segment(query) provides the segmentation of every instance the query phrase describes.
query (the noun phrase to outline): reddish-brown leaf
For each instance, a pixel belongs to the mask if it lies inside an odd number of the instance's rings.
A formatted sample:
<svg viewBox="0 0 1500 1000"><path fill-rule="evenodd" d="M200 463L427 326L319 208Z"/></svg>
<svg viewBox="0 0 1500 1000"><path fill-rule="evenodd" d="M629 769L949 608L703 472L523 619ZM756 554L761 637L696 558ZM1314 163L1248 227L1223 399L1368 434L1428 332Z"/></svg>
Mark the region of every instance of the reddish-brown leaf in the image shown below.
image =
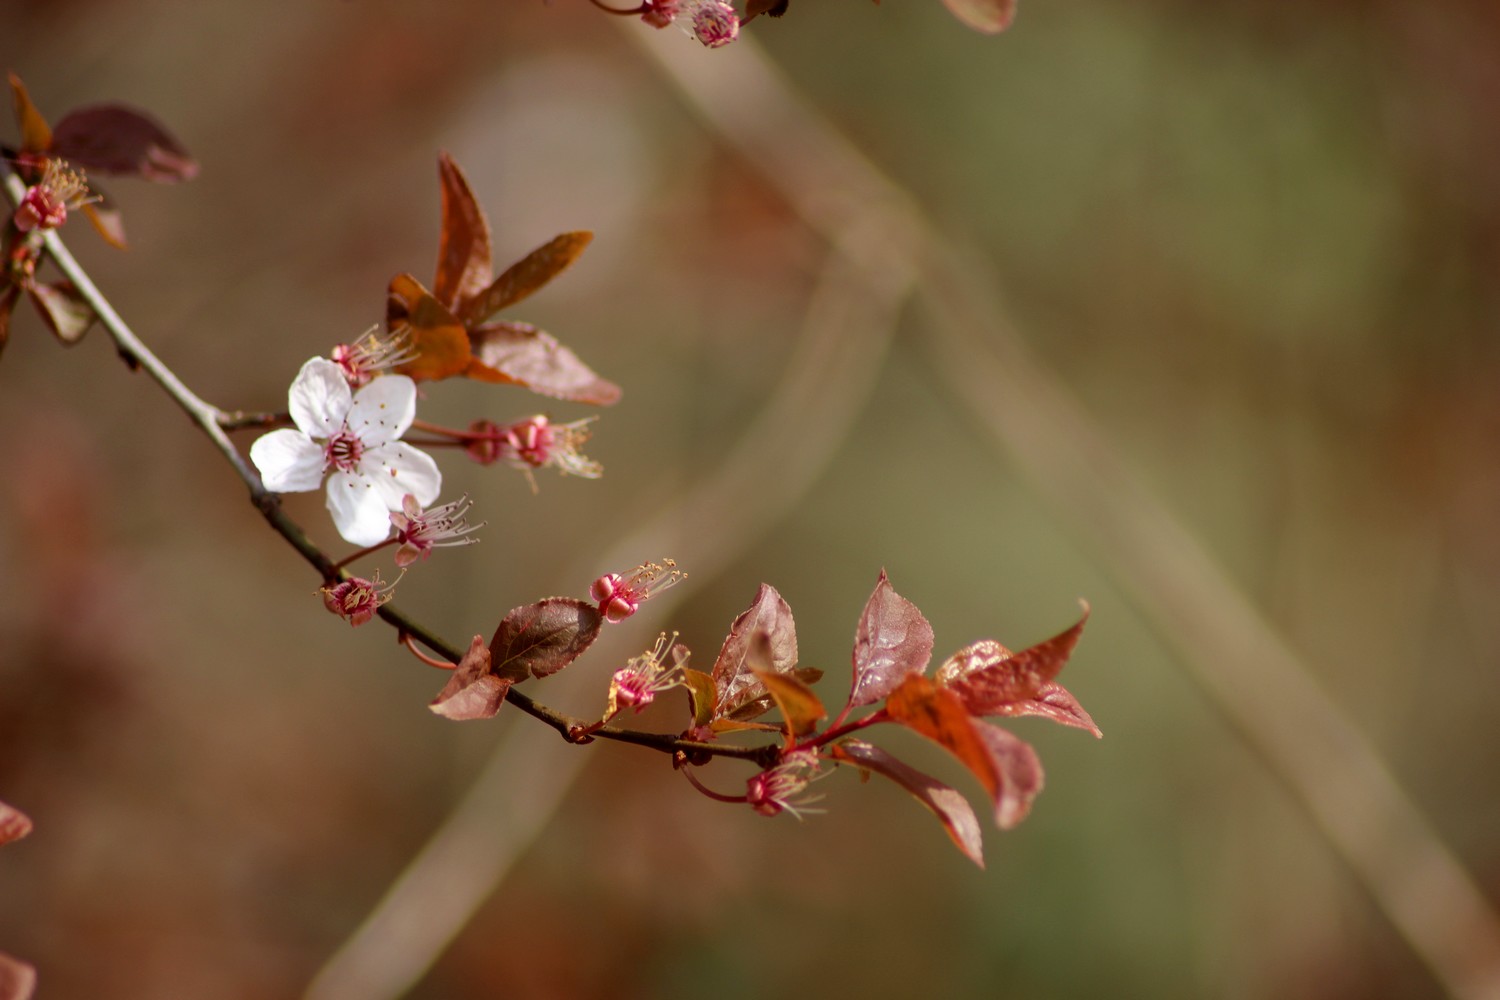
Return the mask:
<svg viewBox="0 0 1500 1000"><path fill-rule="evenodd" d="M83 206L82 211L97 233L108 243L118 249L127 249L127 242L121 213L113 200L96 185L90 183L90 191L101 200Z"/></svg>
<svg viewBox="0 0 1500 1000"><path fill-rule="evenodd" d="M712 678L709 674L689 668L683 668L682 673L688 694L694 728L707 727L713 720L713 712L716 699L716 687Z"/></svg>
<svg viewBox="0 0 1500 1000"><path fill-rule="evenodd" d="M429 708L436 714L456 721L492 718L501 708L512 681L496 676L492 670L492 655L481 636L476 635L460 662L451 673L447 682Z"/></svg>
<svg viewBox="0 0 1500 1000"><path fill-rule="evenodd" d="M795 624L790 607L773 586L762 583L751 605L734 620L713 666L712 673L718 693L714 716L739 715L767 695L766 686L755 676L754 669L781 674L792 672L796 665L798 654ZM769 707L768 702L760 711Z"/></svg>
<svg viewBox="0 0 1500 1000"><path fill-rule="evenodd" d="M460 304L484 292L492 277L490 230L486 217L473 195L465 175L446 152L438 154L441 194L441 227L438 258L433 294L448 309L458 311Z"/></svg>
<svg viewBox="0 0 1500 1000"><path fill-rule="evenodd" d="M792 746L797 739L814 731L818 722L827 717L827 711L814 691L791 674L782 674L752 668L754 675L766 688L780 710L787 727L787 745Z"/></svg>
<svg viewBox="0 0 1500 1000"><path fill-rule="evenodd" d="M76 109L65 116L53 129L49 152L93 172L136 176L155 182L174 182L191 179L198 173L198 166L179 141L154 119L140 110L121 104L103 104Z"/></svg>
<svg viewBox="0 0 1500 1000"><path fill-rule="evenodd" d="M617 385L602 378L585 365L574 353L550 335L526 323L498 322L470 329L469 334L473 358L465 374L476 380L523 386L540 395L601 406L612 405L620 399L621 391Z"/></svg>
<svg viewBox="0 0 1500 1000"><path fill-rule="evenodd" d="M893 720L910 728L944 747L975 775L992 798L998 797L1002 787L1001 776L986 741L977 733L972 717L958 696L922 675L912 675L894 690L886 701L885 710Z"/></svg>
<svg viewBox="0 0 1500 1000"><path fill-rule="evenodd" d="M502 621L490 644L494 674L514 682L528 676L545 677L562 669L584 652L598 636L602 620L594 604L567 597L554 597L513 609Z"/></svg>
<svg viewBox="0 0 1500 1000"><path fill-rule="evenodd" d="M1015 16L1016 0L944 0L945 5L956 18L969 27L981 32L992 34L999 33L1009 26Z"/></svg>
<svg viewBox="0 0 1500 1000"><path fill-rule="evenodd" d="M0 951L0 1000L29 1000L33 995L37 980L35 969L30 965Z"/></svg>
<svg viewBox="0 0 1500 1000"><path fill-rule="evenodd" d="M15 73L9 72L8 79L12 92L14 113L22 136L21 151L28 153L40 153L47 150L52 141L52 132L45 119L33 104L23 83Z"/></svg>
<svg viewBox="0 0 1500 1000"><path fill-rule="evenodd" d="M1029 811L1032 801L1043 788L1044 776L1042 766L1033 748L1014 734L974 718L970 724L989 752L996 772L1000 777L999 787L993 794L994 814L997 825L1002 829L1011 829L1021 822Z"/></svg>
<svg viewBox="0 0 1500 1000"><path fill-rule="evenodd" d="M72 284L64 279L52 284L34 283L26 290L41 317L57 338L66 345L77 343L92 325L96 317L92 309Z"/></svg>
<svg viewBox="0 0 1500 1000"><path fill-rule="evenodd" d="M874 745L855 739L845 739L830 750L833 759L850 763L889 778L902 786L938 818L956 846L977 865L983 867L981 827L969 803L958 791L913 768Z"/></svg>
<svg viewBox="0 0 1500 1000"><path fill-rule="evenodd" d="M451 313L410 274L401 274L392 279L388 289L387 312L387 327L393 333L403 329L409 339L409 346L415 357L395 370L418 381L443 379L465 372L472 360L467 332Z"/></svg>
<svg viewBox="0 0 1500 1000"><path fill-rule="evenodd" d="M849 705L855 707L874 703L885 697L908 676L921 673L930 661L934 640L933 628L916 606L895 592L882 569L875 589L864 608L857 628L853 652L853 677Z"/></svg>
<svg viewBox="0 0 1500 1000"><path fill-rule="evenodd" d="M1054 637L1015 654L994 640L983 640L957 652L940 666L935 675L936 682L956 692L973 715L1014 714L1005 712L1006 706L1037 699L1045 686L1057 676L1075 647L1089 615L1089 606L1084 602L1082 617L1075 625Z"/></svg>
<svg viewBox="0 0 1500 1000"><path fill-rule="evenodd" d="M471 326L482 323L501 310L530 296L568 267L583 251L592 240L593 234L585 230L561 234L513 264L487 287L461 300L457 312Z"/></svg>
<svg viewBox="0 0 1500 1000"><path fill-rule="evenodd" d="M18 840L28 835L32 829L32 823L28 816L17 809L0 801L0 846Z"/></svg>
<svg viewBox="0 0 1500 1000"><path fill-rule="evenodd" d="M1055 682L1050 682L1042 686L1035 698L1008 703L992 714L1006 717L1025 716L1039 716L1063 725L1081 729L1090 732L1097 738L1102 738L1102 732L1072 694Z"/></svg>

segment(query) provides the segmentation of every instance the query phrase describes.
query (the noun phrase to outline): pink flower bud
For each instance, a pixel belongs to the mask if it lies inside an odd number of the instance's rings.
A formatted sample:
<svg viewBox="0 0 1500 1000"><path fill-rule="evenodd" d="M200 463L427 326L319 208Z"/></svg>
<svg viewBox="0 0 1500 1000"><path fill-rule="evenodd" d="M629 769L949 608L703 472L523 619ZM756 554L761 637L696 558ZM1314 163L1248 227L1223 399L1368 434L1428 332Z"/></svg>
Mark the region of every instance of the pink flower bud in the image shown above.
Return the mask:
<svg viewBox="0 0 1500 1000"><path fill-rule="evenodd" d="M607 621L616 623L631 617L645 600L687 578L685 574L676 569L675 560L667 559L660 563L643 563L624 576L617 574L607 574L596 579L590 587L591 598L599 605L600 612Z"/></svg>

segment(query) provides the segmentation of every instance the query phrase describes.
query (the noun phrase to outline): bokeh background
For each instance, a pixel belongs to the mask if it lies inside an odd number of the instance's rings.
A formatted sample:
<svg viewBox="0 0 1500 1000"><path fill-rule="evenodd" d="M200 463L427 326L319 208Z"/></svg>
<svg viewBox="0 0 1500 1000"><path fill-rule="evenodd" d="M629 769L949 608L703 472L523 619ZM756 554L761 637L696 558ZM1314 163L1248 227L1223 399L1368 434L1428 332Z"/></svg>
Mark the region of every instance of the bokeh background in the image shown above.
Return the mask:
<svg viewBox="0 0 1500 1000"><path fill-rule="evenodd" d="M977 247L1024 340L1364 730L1492 900L1500 899L1500 393L1500 14L1489 2L1024 2L1014 29L995 39L966 32L933 0L798 0L787 17L748 29L807 98L958 238ZM866 997L1432 997L1442 992L1330 847L1129 599L1120 566L1106 565L985 437L929 362L922 314L910 311L851 432L790 513L765 531L731 533L732 566L691 580L669 620L705 664L761 580L776 584L797 614L803 663L826 668L825 701L841 702L854 622L881 566L935 624L939 656L984 636L1021 647L1070 625L1082 595L1095 614L1064 679L1106 732L1102 742L1031 719L1015 725L1041 752L1050 783L1019 830L987 833L987 871L973 869L924 811L894 788L840 774L821 784L827 815L770 821L696 796L654 753L544 741L504 767L521 784L556 756L586 756L553 815L411 997L760 996L774 990ZM430 278L437 233L436 151L448 149L469 174L507 262L565 229L595 229L596 243L568 274L510 314L548 328L626 390L588 448L609 470L600 482L523 477L444 456L450 494L468 488L487 527L480 547L443 553L402 582L401 604L455 641L490 631L506 609L551 593L583 594L605 551L722 466L793 355L822 246L759 172L699 122L618 25L579 0L237 4L0 0L0 55L52 120L79 104L118 99L152 109L200 159L202 176L178 189L115 181L133 246L121 255L71 226L68 241L140 334L201 394L225 408L278 409L299 363L383 318L385 281L402 270ZM298 996L459 800L520 716L454 725L425 711L443 678L397 650L383 625L353 631L321 610L314 576L245 503L241 484L163 395L121 366L100 333L63 352L22 306L0 371L0 797L32 815L35 834L0 851L0 949L35 963L49 999ZM506 389L433 386L429 420L592 413ZM564 706L588 712L614 663L601 653L572 667L596 685ZM287 508L336 549L317 497L297 496ZM912 754L976 794L956 768L908 741ZM617 651L644 649L654 632L624 625ZM688 568L703 538L683 537L670 553ZM746 775L723 763L707 779L733 790Z"/></svg>

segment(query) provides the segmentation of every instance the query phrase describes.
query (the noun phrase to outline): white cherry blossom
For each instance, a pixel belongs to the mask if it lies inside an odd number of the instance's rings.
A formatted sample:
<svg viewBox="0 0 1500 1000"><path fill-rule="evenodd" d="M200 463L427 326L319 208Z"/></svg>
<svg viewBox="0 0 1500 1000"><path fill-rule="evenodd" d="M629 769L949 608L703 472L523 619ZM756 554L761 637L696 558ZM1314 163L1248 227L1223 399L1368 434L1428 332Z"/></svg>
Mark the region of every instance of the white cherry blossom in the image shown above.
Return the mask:
<svg viewBox="0 0 1500 1000"><path fill-rule="evenodd" d="M440 494L441 474L432 458L399 440L414 419L416 390L410 377L386 374L353 392L339 364L321 357L306 361L289 391L289 410L295 426L266 433L251 446L250 455L267 489L276 492L313 491L327 479L327 506L343 539L365 547L387 539L391 529L390 511L401 510L403 496L410 493L425 507Z"/></svg>

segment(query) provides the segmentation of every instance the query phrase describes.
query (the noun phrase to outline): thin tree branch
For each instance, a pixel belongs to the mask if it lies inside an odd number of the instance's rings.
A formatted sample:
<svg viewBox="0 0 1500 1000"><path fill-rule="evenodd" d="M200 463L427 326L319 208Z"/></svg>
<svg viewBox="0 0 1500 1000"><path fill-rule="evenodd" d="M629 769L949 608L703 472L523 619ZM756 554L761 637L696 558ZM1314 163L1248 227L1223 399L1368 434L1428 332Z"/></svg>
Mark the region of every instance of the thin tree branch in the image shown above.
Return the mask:
<svg viewBox="0 0 1500 1000"><path fill-rule="evenodd" d="M258 475L228 438L224 428L246 426L244 412L227 413L198 397L137 337L71 254L55 230L41 232L43 248L56 267L70 281L113 340L120 355L130 367L143 369L209 438L249 489L251 501L266 520L329 584L348 578L349 574L310 539L303 528L283 511L278 494L266 490ZM591 733L594 737L627 743L671 754L686 752L697 758L716 756L769 762L778 750L774 745L751 747L709 744L607 725ZM400 611L394 604L387 603L379 608L378 616L403 634L411 636L456 664L461 658L461 651ZM512 686L505 700L558 732L565 739L585 722L542 705ZM8 164L0 160L0 175L12 204L19 204L27 189ZM280 414L250 414L251 424L280 418Z"/></svg>

